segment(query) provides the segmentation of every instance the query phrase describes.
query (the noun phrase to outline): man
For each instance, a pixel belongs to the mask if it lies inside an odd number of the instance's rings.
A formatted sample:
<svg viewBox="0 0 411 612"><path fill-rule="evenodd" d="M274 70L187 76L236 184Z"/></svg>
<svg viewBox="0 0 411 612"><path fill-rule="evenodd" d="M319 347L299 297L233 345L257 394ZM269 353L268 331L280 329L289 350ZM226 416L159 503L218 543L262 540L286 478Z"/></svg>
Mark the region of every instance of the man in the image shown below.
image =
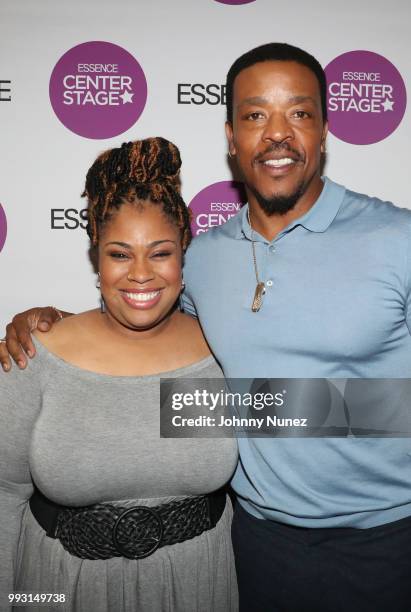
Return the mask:
<svg viewBox="0 0 411 612"><path fill-rule="evenodd" d="M227 134L230 155L236 159L246 185L248 203L234 219L196 239L190 247L184 272L186 286L185 309L199 316L206 336L227 377L336 378L411 378L411 325L411 212L352 192L319 175L327 131L325 75L319 63L306 52L285 44L268 44L246 53L233 64L227 78ZM239 500L232 525L240 594L240 609L249 612L362 612L409 611L411 592L411 569L408 552L411 546L411 445L407 438L374 439L348 438L297 439L239 438L240 463L232 483ZM39 310L16 320L21 346L30 348L26 329L39 319ZM19 359L24 360L13 326L9 327L9 347ZM54 319L49 310L42 318Z"/></svg>

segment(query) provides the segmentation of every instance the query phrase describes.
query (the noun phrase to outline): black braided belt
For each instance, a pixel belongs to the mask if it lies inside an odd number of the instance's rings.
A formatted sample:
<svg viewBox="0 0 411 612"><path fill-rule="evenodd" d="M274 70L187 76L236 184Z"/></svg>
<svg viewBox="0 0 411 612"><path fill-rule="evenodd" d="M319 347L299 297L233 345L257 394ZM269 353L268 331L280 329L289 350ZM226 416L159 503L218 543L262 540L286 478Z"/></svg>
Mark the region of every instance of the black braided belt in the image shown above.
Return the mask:
<svg viewBox="0 0 411 612"><path fill-rule="evenodd" d="M175 544L196 537L204 531L215 527L225 508L226 494L223 490L207 495L185 498L153 507L142 506L124 507L103 503L79 508L60 506L47 499L36 489L30 500L30 508L37 521L50 537L59 539L65 549L72 555L87 559L105 559L121 556L131 559L143 559L162 546Z"/></svg>

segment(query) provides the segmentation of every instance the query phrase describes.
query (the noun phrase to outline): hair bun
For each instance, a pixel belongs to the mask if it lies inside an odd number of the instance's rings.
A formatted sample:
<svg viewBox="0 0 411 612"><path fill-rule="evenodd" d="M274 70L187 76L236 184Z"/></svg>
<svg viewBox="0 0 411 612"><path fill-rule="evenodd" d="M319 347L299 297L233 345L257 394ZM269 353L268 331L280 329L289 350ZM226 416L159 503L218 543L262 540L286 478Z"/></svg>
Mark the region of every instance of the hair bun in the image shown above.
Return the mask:
<svg viewBox="0 0 411 612"><path fill-rule="evenodd" d="M172 142L160 137L153 137L123 145L123 147L129 147L130 171L129 178L139 183L168 181L174 184L178 183L181 164L181 160L179 150Z"/></svg>
<svg viewBox="0 0 411 612"><path fill-rule="evenodd" d="M137 201L150 201L154 204L160 204L165 214L169 216L181 231L182 248L186 249L191 239L190 213L181 196L179 175L181 163L179 150L174 144L161 137L157 137L133 142L123 143L122 146L105 151L98 157L87 173L85 189L82 195L88 198L88 220L87 231L94 246L98 243L100 230L110 217L112 212L119 209L125 202L132 204Z"/></svg>

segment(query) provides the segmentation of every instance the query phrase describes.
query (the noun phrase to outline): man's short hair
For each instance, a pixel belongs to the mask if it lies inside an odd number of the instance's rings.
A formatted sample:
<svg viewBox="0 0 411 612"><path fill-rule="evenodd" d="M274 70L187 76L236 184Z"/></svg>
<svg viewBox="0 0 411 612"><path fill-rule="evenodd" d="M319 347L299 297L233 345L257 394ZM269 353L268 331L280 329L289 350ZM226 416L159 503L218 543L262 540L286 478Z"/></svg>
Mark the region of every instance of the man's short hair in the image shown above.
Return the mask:
<svg viewBox="0 0 411 612"><path fill-rule="evenodd" d="M257 47L245 53L236 60L228 71L226 82L226 93L227 121L232 123L233 117L233 89L235 79L241 71L259 62L272 61L293 61L307 67L313 72L317 79L319 86L320 92L323 122L327 121L327 86L325 73L319 61L307 52L297 47L284 43L269 43L264 45Z"/></svg>

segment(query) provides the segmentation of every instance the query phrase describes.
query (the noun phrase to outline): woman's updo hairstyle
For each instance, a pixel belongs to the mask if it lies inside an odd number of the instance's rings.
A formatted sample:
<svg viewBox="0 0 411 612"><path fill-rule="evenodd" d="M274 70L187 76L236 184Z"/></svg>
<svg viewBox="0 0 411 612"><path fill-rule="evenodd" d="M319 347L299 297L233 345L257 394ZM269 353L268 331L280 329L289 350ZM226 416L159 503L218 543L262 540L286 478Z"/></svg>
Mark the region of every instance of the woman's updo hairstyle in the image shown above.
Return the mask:
<svg viewBox="0 0 411 612"><path fill-rule="evenodd" d="M164 213L180 228L182 248L185 251L191 241L190 216L188 208L181 196L179 175L181 163L179 150L174 144L160 137L156 137L133 142L124 143L121 147L106 151L98 157L87 173L85 188L83 195L88 199L88 217L87 232L93 246L97 245L101 229L110 216L125 203L137 204L146 200L162 206Z"/></svg>

